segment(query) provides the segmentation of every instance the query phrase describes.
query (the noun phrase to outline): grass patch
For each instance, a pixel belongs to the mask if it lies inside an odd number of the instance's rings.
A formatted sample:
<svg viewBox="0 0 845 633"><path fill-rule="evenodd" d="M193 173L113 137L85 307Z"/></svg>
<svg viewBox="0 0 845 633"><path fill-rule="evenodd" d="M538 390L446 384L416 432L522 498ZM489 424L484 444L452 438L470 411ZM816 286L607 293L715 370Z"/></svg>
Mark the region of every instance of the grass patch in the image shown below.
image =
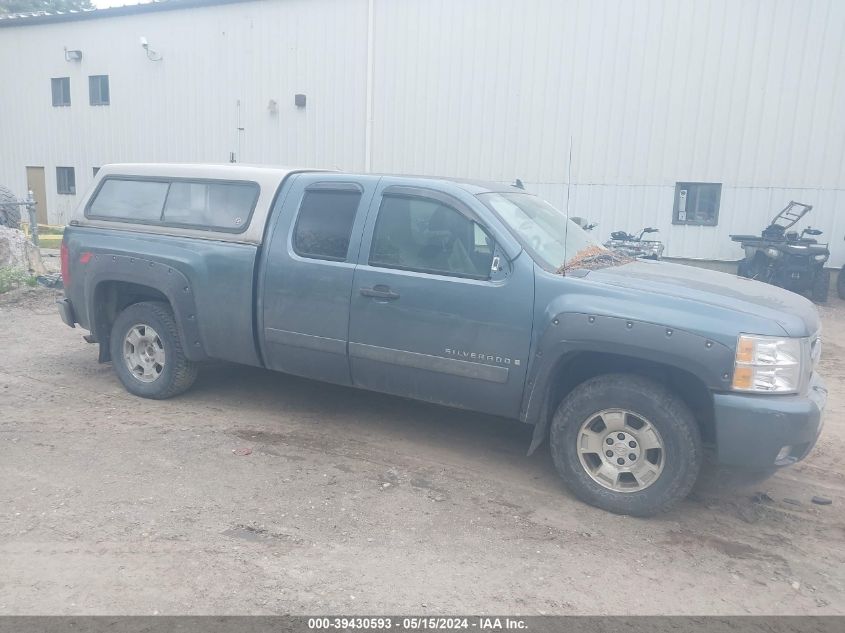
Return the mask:
<svg viewBox="0 0 845 633"><path fill-rule="evenodd" d="M21 269L10 267L0 268L0 294L10 291L23 285L31 287L35 287L37 283L36 277Z"/></svg>

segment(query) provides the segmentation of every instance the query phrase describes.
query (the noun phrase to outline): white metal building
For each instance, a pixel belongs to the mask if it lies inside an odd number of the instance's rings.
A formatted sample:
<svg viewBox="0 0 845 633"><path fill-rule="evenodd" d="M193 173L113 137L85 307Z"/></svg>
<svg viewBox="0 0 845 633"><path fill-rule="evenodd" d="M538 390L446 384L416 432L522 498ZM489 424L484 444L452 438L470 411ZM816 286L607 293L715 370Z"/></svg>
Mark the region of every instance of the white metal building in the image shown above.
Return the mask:
<svg viewBox="0 0 845 633"><path fill-rule="evenodd" d="M670 256L735 260L742 252L728 234L760 231L774 213L792 199L816 206L807 222L824 230L833 250L831 265L845 265L845 0L193 0L171 1L68 15L38 15L0 19L0 181L21 194L31 186L52 223L63 223L100 164L119 161L188 161L274 163L369 171L451 175L510 182L519 177L531 189L575 215L599 222L598 235L656 225Z"/></svg>

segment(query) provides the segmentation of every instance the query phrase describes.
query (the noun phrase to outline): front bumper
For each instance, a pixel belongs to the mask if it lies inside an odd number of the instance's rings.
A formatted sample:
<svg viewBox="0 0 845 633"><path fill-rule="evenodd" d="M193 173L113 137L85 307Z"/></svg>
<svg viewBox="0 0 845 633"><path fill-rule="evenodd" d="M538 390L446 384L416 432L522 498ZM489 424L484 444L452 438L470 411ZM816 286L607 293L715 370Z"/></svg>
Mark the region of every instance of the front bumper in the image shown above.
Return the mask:
<svg viewBox="0 0 845 633"><path fill-rule="evenodd" d="M822 414L827 398L827 392L820 377L813 373L806 394L781 396L726 393L714 394L714 412L715 416L717 461L721 464L752 470L771 469L792 464L804 458L814 446L822 428ZM778 455L784 447L791 447L787 454L778 459Z"/></svg>
<svg viewBox="0 0 845 633"><path fill-rule="evenodd" d="M67 298L57 300L57 305L60 316L63 322L70 327L74 328L77 321L75 315L71 301Z"/></svg>

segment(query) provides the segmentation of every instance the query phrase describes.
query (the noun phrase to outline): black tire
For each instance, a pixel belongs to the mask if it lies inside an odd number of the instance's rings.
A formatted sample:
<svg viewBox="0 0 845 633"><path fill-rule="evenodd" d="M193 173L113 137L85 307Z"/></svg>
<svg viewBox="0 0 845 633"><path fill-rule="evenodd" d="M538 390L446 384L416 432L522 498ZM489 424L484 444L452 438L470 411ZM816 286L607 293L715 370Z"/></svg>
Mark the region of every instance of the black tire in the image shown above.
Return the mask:
<svg viewBox="0 0 845 633"><path fill-rule="evenodd" d="M837 279L837 291L839 298L845 300L845 266L838 272Z"/></svg>
<svg viewBox="0 0 845 633"><path fill-rule="evenodd" d="M137 396L154 399L166 399L182 393L191 387L197 377L197 365L186 358L178 333L178 328L171 309L167 303L159 302L141 302L129 306L120 313L113 324L110 340L110 347L113 366L118 377L128 391ZM138 325L154 329L163 349L165 359L161 366L160 373L148 383L141 380L130 368L124 354L124 341L132 329Z"/></svg>
<svg viewBox="0 0 845 633"><path fill-rule="evenodd" d="M0 185L0 226L3 226L14 229L20 229L21 214L20 207L17 199L11 191Z"/></svg>
<svg viewBox="0 0 845 633"><path fill-rule="evenodd" d="M743 260L738 263L737 275L741 277L748 278L752 278L751 265L747 260Z"/></svg>
<svg viewBox="0 0 845 633"><path fill-rule="evenodd" d="M826 303L828 299L831 275L831 271L828 269L821 269L815 276L811 292L811 297L814 302L819 303Z"/></svg>
<svg viewBox="0 0 845 633"><path fill-rule="evenodd" d="M553 417L550 434L551 451L558 473L575 495L585 502L614 513L644 517L663 512L689 494L699 474L703 457L703 451L699 428L692 413L683 401L660 384L649 379L629 374L609 374L593 378L579 385L563 399ZM582 425L602 411L615 408L624 409L649 422L662 438L662 470L651 483L639 490L615 491L596 482L579 459L578 443Z"/></svg>
<svg viewBox="0 0 845 633"><path fill-rule="evenodd" d="M749 264L749 278L767 283L771 283L775 285L775 276L774 271L770 269L768 260L765 255L758 251L754 258Z"/></svg>

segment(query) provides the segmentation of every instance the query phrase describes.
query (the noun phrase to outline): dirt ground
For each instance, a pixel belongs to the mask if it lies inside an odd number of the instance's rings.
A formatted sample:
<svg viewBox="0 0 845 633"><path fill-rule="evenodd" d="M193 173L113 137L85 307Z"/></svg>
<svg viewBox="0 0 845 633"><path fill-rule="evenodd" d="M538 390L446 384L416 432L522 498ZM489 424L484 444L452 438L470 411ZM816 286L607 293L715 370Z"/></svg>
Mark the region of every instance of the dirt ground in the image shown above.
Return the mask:
<svg viewBox="0 0 845 633"><path fill-rule="evenodd" d="M484 613L549 614L845 614L845 303L835 299L823 311L825 344L822 372L831 391L825 429L812 456L755 488L770 497L754 499L750 491L699 491L667 515L647 520L615 516L579 503L558 481L546 447L526 459L530 429L517 423L230 365L208 366L190 393L162 403L127 395L108 365L97 365L95 348L61 323L52 303L56 292L39 288L0 296L0 614ZM813 494L833 499L828 507L810 503Z"/></svg>

